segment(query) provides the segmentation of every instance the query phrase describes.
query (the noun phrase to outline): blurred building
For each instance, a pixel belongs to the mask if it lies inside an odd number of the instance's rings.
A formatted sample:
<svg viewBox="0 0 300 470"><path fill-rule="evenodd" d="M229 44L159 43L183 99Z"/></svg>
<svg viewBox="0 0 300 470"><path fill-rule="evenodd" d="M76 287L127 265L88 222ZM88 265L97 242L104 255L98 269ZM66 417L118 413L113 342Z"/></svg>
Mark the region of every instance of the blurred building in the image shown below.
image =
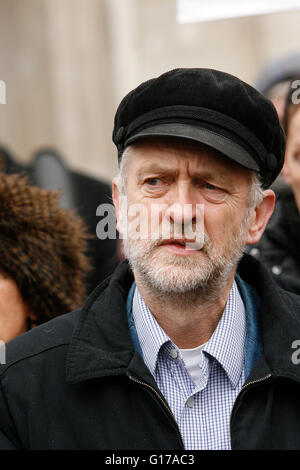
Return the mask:
<svg viewBox="0 0 300 470"><path fill-rule="evenodd" d="M298 53L300 48L299 11L189 24L177 24L176 19L176 0L0 0L0 79L6 83L6 104L0 104L0 143L10 150L15 158L26 163L40 147L54 148L72 168L109 181L117 169L115 149L111 141L114 112L119 101L128 91L142 81L175 67L211 67L230 72L253 84L257 75L267 62L287 54Z"/></svg>

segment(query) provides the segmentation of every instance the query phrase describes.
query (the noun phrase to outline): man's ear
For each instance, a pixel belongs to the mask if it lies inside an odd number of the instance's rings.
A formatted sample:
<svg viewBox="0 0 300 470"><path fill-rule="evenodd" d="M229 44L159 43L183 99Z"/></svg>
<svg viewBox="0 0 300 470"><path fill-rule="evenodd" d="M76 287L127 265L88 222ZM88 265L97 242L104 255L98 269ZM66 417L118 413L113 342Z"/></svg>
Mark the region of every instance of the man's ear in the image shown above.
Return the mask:
<svg viewBox="0 0 300 470"><path fill-rule="evenodd" d="M260 239L272 214L274 210L275 202L275 194L272 190L268 189L263 192L263 198L262 202L255 207L252 211L250 218L248 229L248 235L246 243L251 245L257 243Z"/></svg>

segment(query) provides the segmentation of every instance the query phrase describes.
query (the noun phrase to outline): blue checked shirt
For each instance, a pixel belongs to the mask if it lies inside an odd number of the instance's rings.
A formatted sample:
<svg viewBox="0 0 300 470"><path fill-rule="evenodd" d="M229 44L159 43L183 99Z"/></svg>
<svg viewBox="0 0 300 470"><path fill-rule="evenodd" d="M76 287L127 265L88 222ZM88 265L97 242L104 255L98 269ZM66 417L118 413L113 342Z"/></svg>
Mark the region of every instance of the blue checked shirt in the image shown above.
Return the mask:
<svg viewBox="0 0 300 470"><path fill-rule="evenodd" d="M150 311L136 288L133 296L132 313L135 326L144 360L171 409L178 424L185 447L190 450L201 449L206 450L231 449L230 434L230 415L235 400L245 381L244 361L245 355L246 325L246 316L245 307L236 284L234 281L225 309L216 329L211 337L205 345L199 358L199 367L201 371L200 380L195 384L187 370L180 351L159 325Z"/></svg>

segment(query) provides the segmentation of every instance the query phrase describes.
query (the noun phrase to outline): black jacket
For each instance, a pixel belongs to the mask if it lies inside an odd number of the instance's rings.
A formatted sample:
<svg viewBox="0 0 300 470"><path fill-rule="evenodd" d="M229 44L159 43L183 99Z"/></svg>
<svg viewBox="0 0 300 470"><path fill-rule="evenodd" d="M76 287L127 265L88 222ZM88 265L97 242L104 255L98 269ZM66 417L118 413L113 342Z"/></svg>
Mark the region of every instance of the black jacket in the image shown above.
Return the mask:
<svg viewBox="0 0 300 470"><path fill-rule="evenodd" d="M292 190L289 186L282 186L277 193L277 198L275 210L259 243L249 248L249 253L261 261L266 266L270 273L278 284L285 289L300 295L300 246L299 239L300 231L300 216L297 208Z"/></svg>
<svg viewBox="0 0 300 470"><path fill-rule="evenodd" d="M16 448L21 449L102 449L107 450L184 449L178 427L171 412L139 354L133 348L128 328L125 304L128 291L133 281L127 262L122 262L109 280L105 280L92 294L83 309L56 318L15 339L6 345L6 365L1 365L0 376L0 449ZM261 297L260 325L264 349L264 355L254 367L234 405L231 417L231 440L233 449L300 449L300 367L292 345L295 340L300 339L300 297L277 288L263 265L246 254L239 266L239 273L243 279L256 287Z"/></svg>

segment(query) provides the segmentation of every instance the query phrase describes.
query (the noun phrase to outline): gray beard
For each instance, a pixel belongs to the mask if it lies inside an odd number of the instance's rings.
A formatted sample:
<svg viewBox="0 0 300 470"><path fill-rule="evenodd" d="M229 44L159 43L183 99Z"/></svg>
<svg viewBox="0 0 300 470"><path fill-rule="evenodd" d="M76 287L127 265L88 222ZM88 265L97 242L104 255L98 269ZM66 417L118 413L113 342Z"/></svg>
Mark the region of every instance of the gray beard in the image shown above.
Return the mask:
<svg viewBox="0 0 300 470"><path fill-rule="evenodd" d="M201 256L183 257L166 253L162 254L158 248L162 240L123 240L124 248L124 253L136 278L148 292L160 299L170 303L175 303L184 306L200 299L204 302L214 302L227 282L231 273L236 267L240 258L242 257L245 244L245 220L238 232L231 237L227 246L223 247L222 252L218 253L214 250L210 239L205 235L204 245L201 251Z"/></svg>

